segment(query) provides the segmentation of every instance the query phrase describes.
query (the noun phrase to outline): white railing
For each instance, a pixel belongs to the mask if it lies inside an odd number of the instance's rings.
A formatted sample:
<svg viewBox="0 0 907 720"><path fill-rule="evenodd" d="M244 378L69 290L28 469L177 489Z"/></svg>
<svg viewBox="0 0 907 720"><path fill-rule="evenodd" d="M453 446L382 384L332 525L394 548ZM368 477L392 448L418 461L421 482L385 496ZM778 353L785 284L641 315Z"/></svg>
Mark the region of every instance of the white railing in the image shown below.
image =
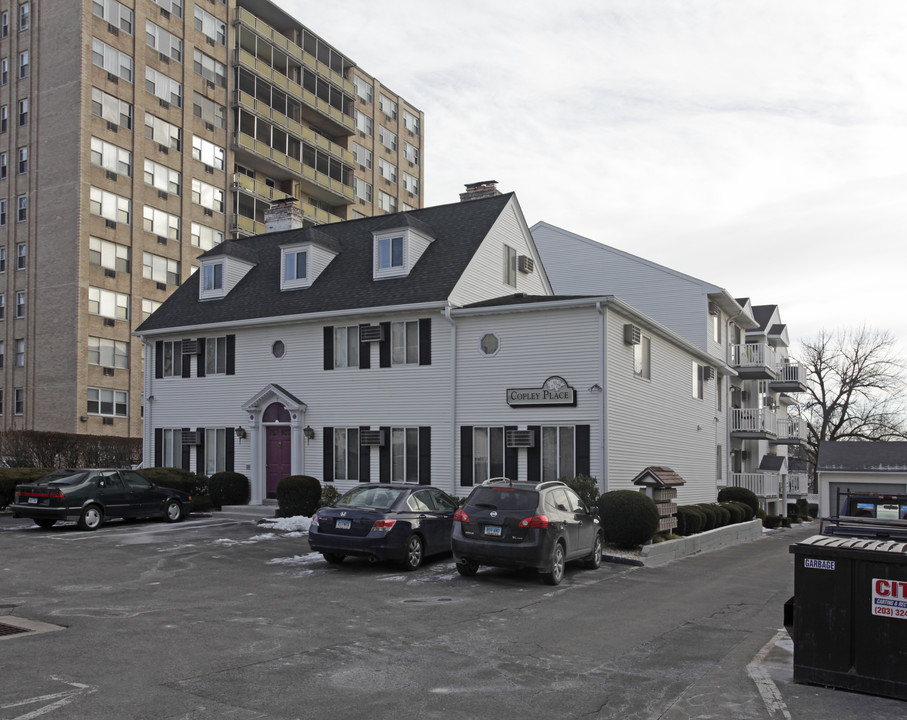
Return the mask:
<svg viewBox="0 0 907 720"><path fill-rule="evenodd" d="M731 432L763 433L776 435L778 430L777 418L774 410L769 408L733 408L731 419Z"/></svg>
<svg viewBox="0 0 907 720"><path fill-rule="evenodd" d="M733 344L729 345L729 365L736 367L768 367L773 368L777 365L775 349L763 343L747 343L745 344Z"/></svg>
<svg viewBox="0 0 907 720"><path fill-rule="evenodd" d="M778 376L774 382L794 383L805 384L807 375L805 366L795 362L785 362L783 361L778 363L776 369Z"/></svg>
<svg viewBox="0 0 907 720"><path fill-rule="evenodd" d="M794 495L803 496L808 494L808 489L809 479L807 473L792 473L787 475L787 490L789 496Z"/></svg>
<svg viewBox="0 0 907 720"><path fill-rule="evenodd" d="M733 473L732 480L733 485L751 490L760 498L776 498L780 496L780 476L775 473Z"/></svg>
<svg viewBox="0 0 907 720"><path fill-rule="evenodd" d="M777 419L776 423L777 439L798 439L802 441L806 439L806 424L802 419L794 417L785 417Z"/></svg>

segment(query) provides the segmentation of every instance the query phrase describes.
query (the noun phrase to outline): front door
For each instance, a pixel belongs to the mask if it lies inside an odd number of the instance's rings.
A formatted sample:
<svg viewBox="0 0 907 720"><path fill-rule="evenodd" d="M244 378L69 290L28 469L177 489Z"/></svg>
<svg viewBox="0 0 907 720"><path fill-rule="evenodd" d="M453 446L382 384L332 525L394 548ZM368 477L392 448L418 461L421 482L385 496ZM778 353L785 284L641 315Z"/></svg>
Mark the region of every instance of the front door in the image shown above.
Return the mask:
<svg viewBox="0 0 907 720"><path fill-rule="evenodd" d="M268 426L267 431L266 468L266 497L271 498L276 497L277 484L283 478L291 475L291 431L289 426Z"/></svg>

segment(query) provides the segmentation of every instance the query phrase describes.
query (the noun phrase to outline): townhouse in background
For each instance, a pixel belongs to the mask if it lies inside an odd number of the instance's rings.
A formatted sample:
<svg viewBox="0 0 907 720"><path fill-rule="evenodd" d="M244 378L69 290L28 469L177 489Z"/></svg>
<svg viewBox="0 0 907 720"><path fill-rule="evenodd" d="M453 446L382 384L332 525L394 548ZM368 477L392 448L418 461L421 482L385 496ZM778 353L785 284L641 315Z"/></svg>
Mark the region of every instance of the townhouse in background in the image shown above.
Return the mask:
<svg viewBox="0 0 907 720"><path fill-rule="evenodd" d="M842 508L841 494L849 492L856 493L876 493L891 497L891 505L897 506L896 516L907 520L907 502L903 501L907 493L907 442L899 441L878 442L866 441L821 441L818 449L817 466L819 505L819 517L826 518L839 515Z"/></svg>
<svg viewBox="0 0 907 720"><path fill-rule="evenodd" d="M396 481L431 484L457 495L466 495L473 484L498 476L535 481L584 474L595 476L604 490L633 488L633 479L650 465L668 465L687 481L678 494L681 503L713 501L717 493L716 450L724 442L716 429L716 381L703 382L707 366L732 377L732 367L613 294L556 294L515 196L481 183L463 195L463 202L306 229L291 205L274 211L272 233L223 243L200 256L200 269L135 331L146 346L144 455L149 466L179 466L204 474L233 469L250 477L253 504L273 495L278 481L289 474L309 474L344 491L359 482Z"/></svg>
<svg viewBox="0 0 907 720"><path fill-rule="evenodd" d="M422 113L354 64L352 59L268 0L0 0L0 429L29 429L139 437L142 432L143 349L130 333L198 268L197 256L228 239L264 232L264 210L274 201L295 197L305 225L323 224L421 207L423 194Z"/></svg>
<svg viewBox="0 0 907 720"><path fill-rule="evenodd" d="M714 416L698 429L714 438L715 454L711 471L718 486L741 486L756 492L768 514L786 514L786 501L808 495L808 474L788 469L788 448L806 441L806 424L797 414L798 405L794 393L805 391L806 369L788 358L788 332L776 305L752 306L749 299L736 299L723 288L540 221L530 229L555 293L593 294L607 292L617 296L708 354L712 361L704 365L690 364L691 394L709 403ZM658 352L644 332L636 342L642 368L656 365ZM648 382L650 370L641 373ZM665 404L663 412L674 412Z"/></svg>

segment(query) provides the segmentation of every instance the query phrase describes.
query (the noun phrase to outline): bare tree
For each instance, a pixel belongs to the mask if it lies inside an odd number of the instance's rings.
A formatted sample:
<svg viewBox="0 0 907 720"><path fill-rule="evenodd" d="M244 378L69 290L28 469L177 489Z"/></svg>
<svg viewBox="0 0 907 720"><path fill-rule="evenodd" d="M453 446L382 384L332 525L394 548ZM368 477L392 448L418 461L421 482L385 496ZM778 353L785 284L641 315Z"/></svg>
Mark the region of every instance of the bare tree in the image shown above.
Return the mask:
<svg viewBox="0 0 907 720"><path fill-rule="evenodd" d="M889 332L876 330L863 326L858 329L840 331L834 334L823 331L816 337L803 342L799 360L806 368L808 397L801 410L809 428L805 452L814 466L820 441L848 440L885 441L907 439L907 410L904 362L896 355L896 340Z"/></svg>

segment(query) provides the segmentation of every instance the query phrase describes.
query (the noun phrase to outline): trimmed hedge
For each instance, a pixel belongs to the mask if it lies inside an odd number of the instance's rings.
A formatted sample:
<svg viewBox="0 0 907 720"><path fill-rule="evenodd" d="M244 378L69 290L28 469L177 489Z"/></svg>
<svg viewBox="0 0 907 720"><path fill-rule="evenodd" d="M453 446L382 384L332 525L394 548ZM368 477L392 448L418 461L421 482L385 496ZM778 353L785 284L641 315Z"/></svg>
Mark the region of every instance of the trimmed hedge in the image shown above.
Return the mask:
<svg viewBox="0 0 907 720"><path fill-rule="evenodd" d="M221 508L225 505L241 505L248 504L250 497L250 484L248 479L244 474L233 472L220 472L208 477L208 489L213 507Z"/></svg>
<svg viewBox="0 0 907 720"><path fill-rule="evenodd" d="M300 475L285 477L279 481L276 490L278 504L277 517L289 517L300 516L311 517L318 508L322 492L321 484L315 477Z"/></svg>
<svg viewBox="0 0 907 720"><path fill-rule="evenodd" d="M721 507L730 514L729 524L735 524L743 522L745 517L745 513L742 507L746 507L742 503L732 502L726 502L721 504Z"/></svg>
<svg viewBox="0 0 907 720"><path fill-rule="evenodd" d="M39 479L53 471L54 469L26 467L24 468L0 468L0 508L5 507L13 502L15 493L15 488L17 484L27 483Z"/></svg>
<svg viewBox="0 0 907 720"><path fill-rule="evenodd" d="M717 498L719 502L728 501L736 501L743 502L750 506L755 514L759 508L759 500L757 495L750 490L742 487L730 486L732 487L726 487L719 491Z"/></svg>
<svg viewBox="0 0 907 720"><path fill-rule="evenodd" d="M599 514L605 540L620 548L634 548L650 541L658 528L660 516L656 505L652 499L642 492L630 490L616 490L601 495L598 499Z"/></svg>
<svg viewBox="0 0 907 720"><path fill-rule="evenodd" d="M689 536L703 531L706 520L705 514L701 509L694 505L683 505L678 507L676 512L677 522L677 533L683 536Z"/></svg>

